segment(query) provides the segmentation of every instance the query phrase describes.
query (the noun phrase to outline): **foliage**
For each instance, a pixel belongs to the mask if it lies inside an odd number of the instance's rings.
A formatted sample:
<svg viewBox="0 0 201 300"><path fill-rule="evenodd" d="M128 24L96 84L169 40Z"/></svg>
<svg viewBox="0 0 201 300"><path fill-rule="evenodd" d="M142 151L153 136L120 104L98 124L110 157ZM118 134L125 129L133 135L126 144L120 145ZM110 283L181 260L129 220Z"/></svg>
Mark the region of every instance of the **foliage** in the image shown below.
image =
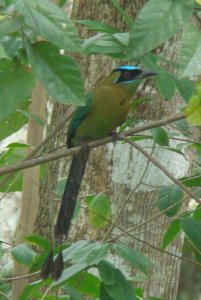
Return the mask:
<svg viewBox="0 0 201 300"><path fill-rule="evenodd" d="M85 40L81 40L74 24L61 9L66 1L60 0L58 6L47 0L5 0L0 2L0 123L1 129L0 136L1 140L10 135L27 123L28 116L43 126L38 116L31 115L28 108L35 80L39 80L49 94L57 101L65 104L84 105L84 85L80 69L74 59L75 55L85 56L95 54L100 54L142 65L146 68L156 72L160 75L155 79L157 88L165 100L170 100L176 92L180 93L184 100L189 103L185 111L190 123L200 126L200 81L196 86L194 91L195 81L191 79L201 74L201 52L200 31L198 26L192 22L192 15L199 17L199 11L193 8L200 8L200 1L186 0L148 0L134 21L115 0L110 0L126 20L128 32L121 32L109 25L90 20L83 20L75 21L78 25L97 33ZM29 299L30 295L36 299L58 299L81 300L85 295L99 300L109 300L160 299L155 297L144 298L142 289L134 285L130 279L118 268L109 262L108 255L113 253L127 262L138 271L144 273L148 281L152 276L150 272L153 265L145 255L138 251L121 244L98 242L80 241L72 245L63 245L53 250L54 262L58 254L62 251L65 268L60 278L55 280L50 276L46 279L41 279L26 286L19 300ZM158 195L157 204L160 211L170 217L169 225L161 243L162 251L168 247L181 231L191 243L193 253L199 262L201 255L201 221L200 206L193 212L187 212L179 214L184 199L183 190L175 185L169 185L161 188ZM49 241L39 236L30 236L25 239L26 243L18 245L12 249L12 256L20 263L30 267L30 272L40 271L51 249ZM104 193L87 197L87 204L89 212L89 224L96 228L105 228L110 222L111 212L110 201ZM183 156L183 148L175 148L170 146L171 132L160 127L150 130L150 134L132 137L133 141L152 139L161 149L174 151ZM6 146L0 155L0 166L23 160L25 148L32 146L19 143L15 143ZM178 63L173 62L154 50L159 46L173 38L178 32L181 36L179 59ZM179 179L183 184L197 193L201 176L199 171L194 175ZM17 174L13 184L9 181L0 189L4 192L9 186L11 191L21 190L21 177ZM176 124L179 131L187 133L188 125L183 121ZM41 287L50 286L51 295L44 296L41 291ZM191 143L199 155L201 150L200 143ZM63 295L55 296L55 290L62 287ZM63 184L58 187L58 194L62 193ZM7 286L0 285L1 291L7 290ZM5 180L3 176L0 184ZM30 246L34 246L34 251Z"/></svg>

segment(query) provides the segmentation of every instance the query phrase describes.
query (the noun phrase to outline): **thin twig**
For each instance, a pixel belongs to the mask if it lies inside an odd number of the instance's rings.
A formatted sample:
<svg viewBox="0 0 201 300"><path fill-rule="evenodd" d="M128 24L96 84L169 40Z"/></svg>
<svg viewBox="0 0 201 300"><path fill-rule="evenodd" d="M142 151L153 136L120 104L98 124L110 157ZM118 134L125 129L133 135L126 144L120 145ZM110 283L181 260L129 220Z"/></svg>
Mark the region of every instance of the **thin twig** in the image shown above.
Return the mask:
<svg viewBox="0 0 201 300"><path fill-rule="evenodd" d="M39 274L41 272L39 271L36 272L20 276L11 277L3 278L5 277L0 277L0 281L9 281L20 280L22 279L31 277Z"/></svg>
<svg viewBox="0 0 201 300"><path fill-rule="evenodd" d="M131 197L137 190L139 186L140 186L145 175L147 171L148 167L150 163L150 160L148 160L144 169L143 173L135 187L127 196L120 209L119 210L118 214L115 217L115 219L113 223L116 224L116 223L125 207L127 203ZM112 225L111 225L103 238L103 241L105 241L108 237L114 226ZM153 154L154 148L155 142L152 148L151 155Z"/></svg>
<svg viewBox="0 0 201 300"><path fill-rule="evenodd" d="M201 204L201 200L196 196L184 185L179 181L165 168L153 157L140 146L136 143L132 141L128 138L124 136L122 136L121 139L128 143L138 150L140 152L147 158L156 166L174 183L178 186L182 188L191 198L196 200L197 202Z"/></svg>

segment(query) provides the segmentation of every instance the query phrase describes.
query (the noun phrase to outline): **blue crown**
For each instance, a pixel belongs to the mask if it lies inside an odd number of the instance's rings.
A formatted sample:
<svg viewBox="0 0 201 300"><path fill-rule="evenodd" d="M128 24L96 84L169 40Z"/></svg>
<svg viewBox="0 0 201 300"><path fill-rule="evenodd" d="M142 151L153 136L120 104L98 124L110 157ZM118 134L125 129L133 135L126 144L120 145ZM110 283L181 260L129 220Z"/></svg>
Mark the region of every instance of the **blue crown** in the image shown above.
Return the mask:
<svg viewBox="0 0 201 300"><path fill-rule="evenodd" d="M138 70L141 68L131 65L121 65L123 66L119 66L113 70L117 71L120 70L118 71L125 70L129 70L130 71L134 70Z"/></svg>

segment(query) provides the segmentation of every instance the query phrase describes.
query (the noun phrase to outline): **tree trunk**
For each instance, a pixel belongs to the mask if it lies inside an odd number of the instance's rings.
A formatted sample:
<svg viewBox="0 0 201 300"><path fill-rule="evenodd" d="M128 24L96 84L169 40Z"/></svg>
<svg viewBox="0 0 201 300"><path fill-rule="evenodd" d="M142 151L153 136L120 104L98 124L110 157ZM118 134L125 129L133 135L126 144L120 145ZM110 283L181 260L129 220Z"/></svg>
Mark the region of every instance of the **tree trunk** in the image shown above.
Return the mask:
<svg viewBox="0 0 201 300"><path fill-rule="evenodd" d="M17 229L16 240L17 245L24 242L24 237L33 234L35 223L36 217L38 212L39 202L39 188L40 166L39 166L23 171L23 192L22 196L21 209L19 221ZM45 120L45 110L47 94L38 81L36 84L32 94L32 100L30 109L31 113L38 116L41 120ZM36 146L41 143L43 136L43 127L38 124L32 119L30 118L28 126L27 143L31 145ZM18 300L21 293L24 287L28 282L27 278L19 281L12 281L12 300ZM14 261L13 276L18 276L27 275L28 269ZM30 149L27 154L31 151Z"/></svg>
<svg viewBox="0 0 201 300"><path fill-rule="evenodd" d="M155 227L170 220L159 214L156 202L158 188L171 182L160 170L148 162L144 156L129 145L117 142L103 147L97 148L91 151L81 195L88 193L104 191L110 196L112 203L112 221L126 230L133 227L133 238L126 236L114 239L146 254L151 260L154 268L150 268L150 273L147 279L142 278L137 281L135 285L144 287L146 296L156 296L168 300L176 300L180 270L180 261L177 257L163 253L155 248L160 248L161 241L168 224ZM110 1L97 0L91 1L75 0L72 13L74 19L99 21L109 24L123 32L127 30L125 22L120 14ZM182 101L177 94L170 102L164 101L158 92L147 82L142 84L137 94L138 99L142 93L153 100L143 107L143 111L138 110L138 115L147 121L159 119L175 113ZM66 174L67 164L64 160L62 167L58 168L58 162L49 164L46 178L41 189L42 202L36 230L43 233L44 226L49 223L52 218L52 211L48 212L54 197L52 193L58 178ZM121 63L101 55L93 56L78 60L82 67L87 88L92 87L98 82L116 66ZM186 176L190 166L188 162L178 154L159 149L151 141L139 143L176 177ZM104 232L92 230L86 222L86 211L83 207L71 231L71 240L87 238L109 241L121 233L115 228L111 227ZM134 19L138 11L146 2L139 0L131 1L121 0L119 5ZM177 36L160 49L167 57L175 62L177 55ZM183 239L179 236L167 250L171 253L181 256ZM136 275L135 271L131 269L123 262L111 257L123 272L132 276ZM65 108L60 105L56 105L54 111L53 124L66 113ZM63 135L52 141L53 146L65 143L66 139ZM85 39L93 33L80 29L81 38Z"/></svg>

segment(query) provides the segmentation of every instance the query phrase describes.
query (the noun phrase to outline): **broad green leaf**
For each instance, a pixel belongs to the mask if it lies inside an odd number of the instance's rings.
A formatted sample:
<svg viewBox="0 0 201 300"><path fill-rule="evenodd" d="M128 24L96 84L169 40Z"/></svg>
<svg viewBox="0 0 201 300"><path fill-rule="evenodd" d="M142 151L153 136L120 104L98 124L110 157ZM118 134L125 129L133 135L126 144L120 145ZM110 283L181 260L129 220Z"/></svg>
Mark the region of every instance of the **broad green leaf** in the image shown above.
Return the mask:
<svg viewBox="0 0 201 300"><path fill-rule="evenodd" d="M181 78L193 76L201 74L201 66L200 62L201 60L201 33L199 29L194 25L191 22L186 28L182 36L180 52L180 76Z"/></svg>
<svg viewBox="0 0 201 300"><path fill-rule="evenodd" d="M25 287L19 298L19 300L29 300L31 295L39 288L40 288L45 285L49 284L53 281L49 278L46 280L39 280L35 282L29 284L25 286Z"/></svg>
<svg viewBox="0 0 201 300"><path fill-rule="evenodd" d="M112 34L114 33L118 33L118 30L109 25L105 24L106 23L99 22L88 20L77 20L76 22L83 25L87 26L89 29L98 31L99 32L103 32Z"/></svg>
<svg viewBox="0 0 201 300"><path fill-rule="evenodd" d="M114 299L110 297L110 296L107 292L107 291L103 282L101 282L100 289L100 300L114 300Z"/></svg>
<svg viewBox="0 0 201 300"><path fill-rule="evenodd" d="M4 58L8 59L6 58L9 58L5 51L4 47L0 44L0 59Z"/></svg>
<svg viewBox="0 0 201 300"><path fill-rule="evenodd" d="M194 94L192 96L185 111L185 114L189 123L193 125L201 125L201 80L199 80L196 85L195 88Z"/></svg>
<svg viewBox="0 0 201 300"><path fill-rule="evenodd" d="M99 261L98 267L99 273L102 280L106 285L113 285L115 284L116 276L116 270L115 266L111 263L105 260L104 260L100 262Z"/></svg>
<svg viewBox="0 0 201 300"><path fill-rule="evenodd" d="M185 136L189 137L190 131L189 125L185 119L183 120L182 120L174 122L175 125L178 130Z"/></svg>
<svg viewBox="0 0 201 300"><path fill-rule="evenodd" d="M201 220L201 204L199 204L195 210L194 212L193 210L193 218L196 219Z"/></svg>
<svg viewBox="0 0 201 300"><path fill-rule="evenodd" d="M18 31L23 25L23 21L21 17L19 16L14 15L9 17L7 16L1 16L0 19L0 39L1 39L5 36L15 31Z"/></svg>
<svg viewBox="0 0 201 300"><path fill-rule="evenodd" d="M64 283L65 282L70 278L81 271L84 271L82 270L86 269L86 264L82 263L83 264L76 264L69 267L64 270L60 278L58 279L60 280L55 281L53 285L56 286L57 286Z"/></svg>
<svg viewBox="0 0 201 300"><path fill-rule="evenodd" d="M22 38L21 36L15 35L10 35L5 37L1 39L1 45L2 45L8 57L13 58L14 62L15 61L17 57L18 61L23 58L21 57L20 56L24 50L22 50L23 45ZM25 61L21 62L24 63L24 62ZM25 63L26 65L26 62Z"/></svg>
<svg viewBox="0 0 201 300"><path fill-rule="evenodd" d="M195 86L195 82L191 80L188 79L188 78L184 78L176 81L177 88L182 97L187 101L189 100L193 92Z"/></svg>
<svg viewBox="0 0 201 300"><path fill-rule="evenodd" d="M169 217L170 217L174 216L180 209L181 208L183 196L184 196L183 191L180 187L174 184L163 187L163 188L160 189L157 200L157 204L161 212L162 212L165 210L167 210L163 213Z"/></svg>
<svg viewBox="0 0 201 300"><path fill-rule="evenodd" d="M183 152L180 150L176 148L170 147L171 146L167 147L169 146L164 146L163 149L167 149L166 150L174 152L185 157Z"/></svg>
<svg viewBox="0 0 201 300"><path fill-rule="evenodd" d="M87 246L91 244L91 242L86 240L81 240L73 244L62 252L63 254L63 258L64 262L68 261L68 260L72 259L73 256L76 251L86 247Z"/></svg>
<svg viewBox="0 0 201 300"><path fill-rule="evenodd" d="M36 257L32 265L31 266L29 271L32 272L41 271L41 269L44 263L47 258L48 255L50 251L46 251L42 253Z"/></svg>
<svg viewBox="0 0 201 300"><path fill-rule="evenodd" d="M0 134L0 141L9 136L20 129L21 128L28 122L28 118L17 111L14 111L14 112L10 114L5 118L0 121L0 129L1 127ZM27 109L28 109L29 101L24 101L19 107L24 110Z"/></svg>
<svg viewBox="0 0 201 300"><path fill-rule="evenodd" d="M168 227L163 237L162 243L161 245L161 249L163 249L163 250L173 241L180 231L181 228L180 223L180 219L175 219L177 220L172 221Z"/></svg>
<svg viewBox="0 0 201 300"><path fill-rule="evenodd" d="M18 162L23 160L25 155L25 151L28 146L27 144L17 143L12 143L8 145L7 146L6 150L0 153L0 167L3 166L8 165L12 165ZM21 191L22 187L22 174L18 173L15 173L10 179L5 182L7 183L3 183L5 178L6 178L6 175L0 177L0 185L3 185L0 189L1 192L5 192L7 191L12 192L17 191Z"/></svg>
<svg viewBox="0 0 201 300"><path fill-rule="evenodd" d="M19 112L24 115L31 119L32 119L38 124L41 126L44 126L45 123L36 115L35 115L28 111L20 109L15 110L18 112Z"/></svg>
<svg viewBox="0 0 201 300"><path fill-rule="evenodd" d="M23 243L18 245L13 248L12 247L11 253L14 258L18 263L28 266L30 266L33 262L36 255L36 254L27 244Z"/></svg>
<svg viewBox="0 0 201 300"><path fill-rule="evenodd" d="M94 242L80 249L76 249L78 250L74 251L74 254L72 258L72 263L74 264L81 263L85 263L87 266L96 264L101 260L106 257L107 254L109 249L110 244L105 244L97 242Z"/></svg>
<svg viewBox="0 0 201 300"><path fill-rule="evenodd" d="M17 11L23 15L26 24L38 35L44 37L48 41L54 44L58 47L66 50L75 52L80 50L80 41L76 30L71 20L68 19L66 15L58 6L54 5L51 1L45 0L42 1L38 0L16 0L16 7Z"/></svg>
<svg viewBox="0 0 201 300"><path fill-rule="evenodd" d="M84 104L84 87L80 71L78 67L74 61L69 57L60 54L59 49L55 46L47 42L38 42L30 46L27 44L28 55L30 63L36 75L47 91L50 95L60 102L66 104L71 104L80 105Z"/></svg>
<svg viewBox="0 0 201 300"><path fill-rule="evenodd" d="M100 281L100 279L96 276L88 272L85 272L83 277L83 273L82 272L75 275L67 281L67 284L76 288L77 289L83 294L89 295L90 297L97 298L99 297ZM80 283L79 286L77 285L78 281Z"/></svg>
<svg viewBox="0 0 201 300"><path fill-rule="evenodd" d="M113 299L118 300L135 300L136 298L135 296L135 292L133 288L129 282L125 277L121 271L108 262L104 260L103 260L99 262L98 267L99 273L104 285L105 289L105 290L109 296ZM111 278L108 277L111 276Z"/></svg>
<svg viewBox="0 0 201 300"><path fill-rule="evenodd" d="M47 251L51 249L50 242L45 238L41 236L37 235L31 235L29 236L28 236L24 238L28 243L33 245L36 246L40 247Z"/></svg>
<svg viewBox="0 0 201 300"><path fill-rule="evenodd" d="M72 286L65 285L63 288L65 292L68 292L66 293L70 296L70 300L83 300L82 296L80 292L79 293L77 288L73 288ZM62 298L63 300L66 298ZM56 300L59 298L54 299ZM46 298L44 299L46 300Z"/></svg>
<svg viewBox="0 0 201 300"><path fill-rule="evenodd" d="M193 0L179 0L175 1L163 0L149 0L144 6L139 14L136 19L131 30L131 35L130 42L128 48L128 53L130 58L135 58L148 52L157 47L166 41L170 38L184 26L185 26L193 12Z"/></svg>
<svg viewBox="0 0 201 300"><path fill-rule="evenodd" d="M151 53L150 53L140 58L140 61L143 65L146 68L156 72L158 75L159 76L155 76L154 80L158 89L164 97L164 98L168 100L172 98L174 96L176 85L176 80L175 76L157 64L158 60L160 60L160 57Z"/></svg>
<svg viewBox="0 0 201 300"><path fill-rule="evenodd" d="M181 219L181 226L184 231L186 235L189 239L201 253L201 220L196 219L188 217L186 218Z"/></svg>
<svg viewBox="0 0 201 300"><path fill-rule="evenodd" d="M194 175L186 177L180 178L180 180L185 186L190 187L197 186L201 186L201 174L194 174Z"/></svg>
<svg viewBox="0 0 201 300"><path fill-rule="evenodd" d="M136 250L125 246L120 244L115 244L117 245L114 245L115 252L121 257L131 264L134 267L142 272L146 274L149 272L151 264L149 260L145 255L140 252Z"/></svg>
<svg viewBox="0 0 201 300"><path fill-rule="evenodd" d="M94 197L91 202L89 208L89 220L91 225L96 228L98 227L100 228L104 228L108 223L110 218L111 212L111 206L110 201L107 196L103 193L100 193Z"/></svg>
<svg viewBox="0 0 201 300"><path fill-rule="evenodd" d="M151 133L155 142L159 145L162 146L168 146L169 144L169 138L167 133L162 127L159 127L151 129Z"/></svg>
<svg viewBox="0 0 201 300"><path fill-rule="evenodd" d="M1 108L0 113L0 121L7 117L11 113L15 111L15 109L19 107L24 100L28 98L32 91L34 82L32 74L28 68L22 65L13 62L13 61L6 59L1 59L0 62L0 104Z"/></svg>
<svg viewBox="0 0 201 300"><path fill-rule="evenodd" d="M87 55L96 54L118 54L122 52L122 48L120 44L112 35L104 33L98 33L98 34L89 38L85 40L82 46L83 52L83 53Z"/></svg>

